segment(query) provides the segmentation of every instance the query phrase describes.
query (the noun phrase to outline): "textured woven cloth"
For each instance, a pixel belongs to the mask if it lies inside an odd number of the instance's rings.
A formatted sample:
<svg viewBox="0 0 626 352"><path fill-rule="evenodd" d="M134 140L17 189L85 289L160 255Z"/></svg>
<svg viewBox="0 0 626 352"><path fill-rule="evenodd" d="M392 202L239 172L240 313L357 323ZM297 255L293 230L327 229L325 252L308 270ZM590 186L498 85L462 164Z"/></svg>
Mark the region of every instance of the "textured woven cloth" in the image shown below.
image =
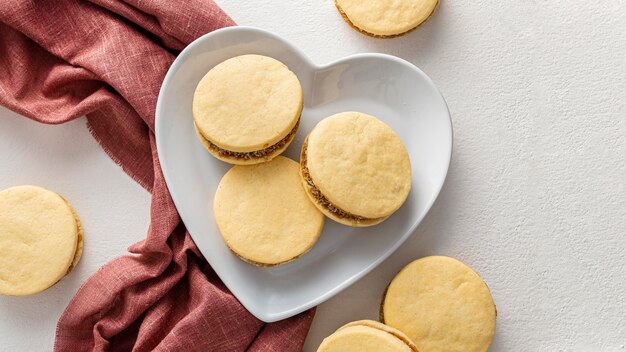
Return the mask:
<svg viewBox="0 0 626 352"><path fill-rule="evenodd" d="M0 104L41 123L58 124L86 115L90 131L104 149L133 179L152 192L151 223L145 240L130 247L131 254L107 263L81 287L57 323L55 351L278 351L300 351L314 314L312 310L281 322L266 324L253 317L231 294L202 257L182 224L163 179L157 156L153 131L156 100L162 80L178 51L197 37L218 28L235 24L213 1L128 0L124 1L102 0L82 1L56 0L1 0L0 5Z"/></svg>

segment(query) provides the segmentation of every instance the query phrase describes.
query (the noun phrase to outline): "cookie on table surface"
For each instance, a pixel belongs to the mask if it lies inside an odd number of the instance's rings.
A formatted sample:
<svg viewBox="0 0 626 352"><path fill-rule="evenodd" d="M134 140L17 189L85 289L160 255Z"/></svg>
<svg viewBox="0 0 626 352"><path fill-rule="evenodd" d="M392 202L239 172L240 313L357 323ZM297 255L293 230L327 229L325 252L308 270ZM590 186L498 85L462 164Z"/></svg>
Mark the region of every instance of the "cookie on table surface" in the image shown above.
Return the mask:
<svg viewBox="0 0 626 352"><path fill-rule="evenodd" d="M381 320L386 324L402 331L414 341L420 352L446 351L451 352L483 352L488 350L495 333L496 309L488 287L479 275L466 265L455 259L442 256L431 256L416 260L401 270L390 283L383 298L381 306Z"/></svg>
<svg viewBox="0 0 626 352"><path fill-rule="evenodd" d="M194 93L192 111L197 135L203 145L212 155L221 160L233 164L254 164L268 161L283 152L291 142L296 134L303 105L303 92L298 78L284 64L270 57L258 55L244 55L229 59L215 66L201 79Z"/></svg>
<svg viewBox="0 0 626 352"><path fill-rule="evenodd" d="M225 174L217 187L214 203L214 215L219 230L228 247L243 260L258 266L266 267L279 265L295 260L311 249L318 239L324 224L324 217L308 199L301 185L298 163L285 157L279 156L269 162L255 165L236 165Z"/></svg>
<svg viewBox="0 0 626 352"><path fill-rule="evenodd" d="M64 198L53 192L39 187L26 185L9 188L0 192L0 294L22 296L40 292L54 285L74 268L81 256L83 244L83 232L76 212Z"/></svg>
<svg viewBox="0 0 626 352"><path fill-rule="evenodd" d="M398 330L375 321L369 320L362 320L349 323L339 328L336 332L324 339L316 352L418 352L417 348L411 340L404 334Z"/></svg>
<svg viewBox="0 0 626 352"><path fill-rule="evenodd" d="M360 32L367 35L380 38L387 38L396 37L407 33L416 28L428 19L434 12L439 3L439 0L370 0L366 1L358 0L335 0L335 5L344 19L354 28Z"/></svg>
<svg viewBox="0 0 626 352"><path fill-rule="evenodd" d="M304 186L312 202L326 215L337 222L351 226L371 226L384 221L404 203L411 189L411 167L408 153L403 143L396 133L387 125L373 116L357 112L343 112L324 119L313 129L303 144L301 155L301 173Z"/></svg>

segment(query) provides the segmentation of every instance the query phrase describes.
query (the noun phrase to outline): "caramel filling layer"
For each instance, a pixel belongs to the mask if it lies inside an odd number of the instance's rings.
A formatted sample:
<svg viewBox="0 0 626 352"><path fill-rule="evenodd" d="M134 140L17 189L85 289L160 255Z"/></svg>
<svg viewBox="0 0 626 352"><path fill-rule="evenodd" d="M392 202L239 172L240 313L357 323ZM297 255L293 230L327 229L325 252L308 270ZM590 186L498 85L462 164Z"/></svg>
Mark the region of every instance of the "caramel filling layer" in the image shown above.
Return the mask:
<svg viewBox="0 0 626 352"><path fill-rule="evenodd" d="M221 148L213 143L209 140L202 136L208 145L210 150L225 158L232 158L244 160L257 159L263 158L266 159L274 152L282 148L291 141L297 131L300 122L299 118L292 130L282 139L278 142L264 149L250 152L236 152Z"/></svg>
<svg viewBox="0 0 626 352"><path fill-rule="evenodd" d="M308 145L307 140L305 140L301 154L301 171L304 178L307 183L309 193L314 197L317 202L331 213L337 217L355 221L356 222L369 221L378 220L376 219L368 218L350 213L338 207L329 201L320 191L311 178L307 164L307 149Z"/></svg>

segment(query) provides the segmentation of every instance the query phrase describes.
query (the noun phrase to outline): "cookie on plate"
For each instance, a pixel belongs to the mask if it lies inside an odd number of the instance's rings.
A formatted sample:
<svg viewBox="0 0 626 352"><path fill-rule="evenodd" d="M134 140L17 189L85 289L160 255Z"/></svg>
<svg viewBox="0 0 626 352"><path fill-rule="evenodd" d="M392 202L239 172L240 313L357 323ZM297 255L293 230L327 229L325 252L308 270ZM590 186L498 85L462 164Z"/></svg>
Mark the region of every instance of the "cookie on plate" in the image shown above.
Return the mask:
<svg viewBox="0 0 626 352"><path fill-rule="evenodd" d="M297 76L280 62L270 57L258 55L244 55L229 59L215 66L201 79L194 93L192 111L196 133L202 144L212 155L221 160L233 164L256 164L270 160L284 151L292 141L296 133L303 105L303 91Z"/></svg>
<svg viewBox="0 0 626 352"><path fill-rule="evenodd" d="M362 320L349 323L343 326L331 335L325 338L316 352L418 352L417 348L411 340L404 334L398 330L375 321L369 320Z"/></svg>
<svg viewBox="0 0 626 352"><path fill-rule="evenodd" d="M83 245L83 234L80 222L76 213L69 203L59 195L53 192L39 187L26 185L9 188L0 192L0 294L20 296L34 294L49 288L70 272L71 272L81 257Z"/></svg>
<svg viewBox="0 0 626 352"><path fill-rule="evenodd" d="M374 37L381 38L388 38L400 36L407 33L416 28L428 19L434 12L439 3L439 0L371 0L366 1L358 0L335 0L335 5L346 22L361 33Z"/></svg>
<svg viewBox="0 0 626 352"><path fill-rule="evenodd" d="M228 247L240 258L254 265L265 267L275 266L295 260L311 249L318 239L324 224L324 217L308 199L301 185L298 163L285 157L279 156L269 162L255 165L236 165L224 175L217 188L214 201L214 214L217 226Z"/></svg>
<svg viewBox="0 0 626 352"><path fill-rule="evenodd" d="M387 125L373 116L357 112L344 112L329 117L323 120L313 129L304 142L301 153L301 174L304 186L310 199L325 215L342 224L359 227L375 225L385 220L403 204L409 194L411 186L411 167L408 153L403 143L395 132Z"/></svg>
<svg viewBox="0 0 626 352"><path fill-rule="evenodd" d="M381 320L386 324L402 331L414 341L420 352L442 351L457 352L483 352L488 350L495 333L496 309L488 287L479 275L458 260L442 256L431 256L416 260L402 269L390 283L383 298L381 306Z"/></svg>

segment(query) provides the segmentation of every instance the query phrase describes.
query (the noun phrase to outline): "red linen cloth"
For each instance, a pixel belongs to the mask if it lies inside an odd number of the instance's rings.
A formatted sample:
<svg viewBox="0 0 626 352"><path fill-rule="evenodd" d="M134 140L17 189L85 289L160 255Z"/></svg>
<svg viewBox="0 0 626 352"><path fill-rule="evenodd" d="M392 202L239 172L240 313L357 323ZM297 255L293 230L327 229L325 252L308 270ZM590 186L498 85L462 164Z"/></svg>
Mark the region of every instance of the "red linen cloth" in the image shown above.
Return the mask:
<svg viewBox="0 0 626 352"><path fill-rule="evenodd" d="M0 5L0 104L41 123L58 124L86 115L90 131L108 154L133 178L152 193L151 223L145 240L130 247L131 255L119 258L105 265L80 288L57 323L55 351L245 351L300 351L314 314L312 310L278 323L264 324L244 309L217 277L196 248L180 219L165 185L157 157L153 129L157 95L163 78L178 51L200 35L235 23L211 0L168 1L110 0L77 1L73 0L1 0Z"/></svg>

